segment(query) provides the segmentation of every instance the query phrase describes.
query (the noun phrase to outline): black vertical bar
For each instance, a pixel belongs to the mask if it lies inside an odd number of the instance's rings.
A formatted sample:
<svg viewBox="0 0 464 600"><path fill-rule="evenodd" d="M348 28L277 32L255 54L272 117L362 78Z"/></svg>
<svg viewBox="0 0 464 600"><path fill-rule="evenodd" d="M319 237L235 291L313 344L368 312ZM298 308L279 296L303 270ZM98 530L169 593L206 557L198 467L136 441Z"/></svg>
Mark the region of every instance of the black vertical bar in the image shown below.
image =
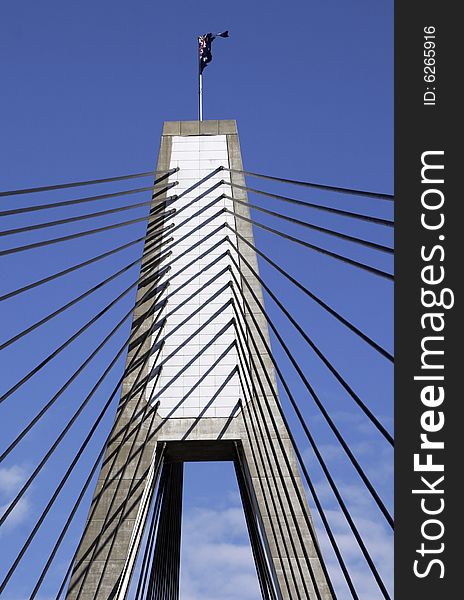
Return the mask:
<svg viewBox="0 0 464 600"><path fill-rule="evenodd" d="M181 539L182 500L183 482L183 463L168 463L164 465L163 476L165 483L159 518L159 522L153 554L149 586L146 596L146 600L178 600L179 596L180 570L179 571Z"/></svg>
<svg viewBox="0 0 464 600"><path fill-rule="evenodd" d="M457 413L462 396L458 386L458 351L460 330L459 297L455 295L460 271L458 263L462 254L460 214L463 193L459 188L461 150L457 149L460 123L462 128L462 110L459 89L462 67L454 57L461 48L462 27L457 5L426 0L397 3L395 14L395 102L396 124L395 132L396 282L396 366L395 399L396 421L395 485L396 496L395 577L396 597L429 599L458 597L461 562L457 548L460 522L456 517L461 499L458 490L459 470L452 465L462 454L458 439L462 437ZM434 448L420 447L427 443L421 434L436 444ZM435 471L427 470L426 460L433 462Z"/></svg>

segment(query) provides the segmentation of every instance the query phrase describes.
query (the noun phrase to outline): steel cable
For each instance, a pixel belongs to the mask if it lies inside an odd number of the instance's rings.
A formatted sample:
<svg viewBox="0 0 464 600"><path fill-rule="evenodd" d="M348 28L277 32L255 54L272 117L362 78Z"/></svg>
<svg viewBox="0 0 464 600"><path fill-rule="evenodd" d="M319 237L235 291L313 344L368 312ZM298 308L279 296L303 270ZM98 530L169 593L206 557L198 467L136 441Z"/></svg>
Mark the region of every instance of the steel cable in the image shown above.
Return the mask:
<svg viewBox="0 0 464 600"><path fill-rule="evenodd" d="M131 441L124 467L113 494L100 531L95 543L90 561L98 554L99 544L105 528L105 524L108 518L111 513L127 468L134 457L133 452L137 442L142 427L145 423L152 404L153 393L161 373L162 367L159 367L152 390L147 401L146 396L148 378L144 384L143 389L139 394L139 398L135 407L130 416L125 430L122 439L119 443L119 447L122 448L127 440L129 430L135 419L139 417L137 413L142 402L145 401L145 405L142 410L142 414ZM120 527L130 498L133 490L135 480L140 468L143 455L140 451L137 460L126 496L124 500L118 508L119 512L118 520L115 526L107 556L111 556L116 540L116 535ZM107 560L99 576L99 581L94 593L97 599L99 596L100 589L108 564ZM151 411L151 417L144 440L142 440L142 446L147 443L148 435L151 430L155 416L155 412ZM151 346L155 348L167 319L163 319L163 325L159 330L157 335ZM153 362L155 367L164 345L164 339L160 344ZM85 575L84 577L75 600L79 600L85 581ZM145 361L139 371L139 375L146 367L149 361ZM133 398L130 394L126 400ZM134 392L135 394L136 385L134 385ZM159 407L159 402L155 403Z"/></svg>
<svg viewBox="0 0 464 600"><path fill-rule="evenodd" d="M95 212L56 220L42 223L25 226L17 228L0 231L0 237L19 234L39 230L46 228L58 226L104 216L143 207L151 206L153 202L152 198L151 200L131 204ZM158 193L163 193L171 188L166 187Z"/></svg>
<svg viewBox="0 0 464 600"><path fill-rule="evenodd" d="M0 464L54 403L77 377L98 352L127 319L136 307L144 303L156 288L152 286L149 291L142 296L136 303L134 307L131 307L120 321L99 345L89 356L72 376L41 410L28 425L15 439L2 454L0 457ZM225 240L220 240L197 257L184 265L181 269L171 276L170 281L173 280L180 275L199 260L205 257L212 252L222 244ZM171 270L172 265L183 256L178 256L162 269L153 282L158 283L159 279ZM202 273L208 270L228 254L225 251L202 269ZM176 293L167 294L166 301ZM197 275L193 275L187 282L193 281ZM227 270L223 269L224 270L215 276L215 279ZM143 268L145 270L153 265L147 264ZM144 281L139 279L139 285L143 286ZM208 285L214 280L210 280L206 285ZM130 345L130 338L126 343Z"/></svg>
<svg viewBox="0 0 464 600"><path fill-rule="evenodd" d="M142 304L147 300L145 294L134 306L129 309L116 325L105 337L71 376L46 404L32 420L16 437L9 445L5 451L0 455L0 465L10 453L32 428L39 421L70 385L79 375L120 328L133 312L136 307ZM131 335L126 340L125 345L129 345L131 340ZM156 283L159 283L157 278Z"/></svg>
<svg viewBox="0 0 464 600"><path fill-rule="evenodd" d="M77 205L107 199L140 193L150 191L154 192L157 184L169 177L170 173L154 181L153 185L147 187L137 188L93 196L37 205L28 206L0 211L0 217L10 216L38 211ZM169 189L179 182L173 182L167 186ZM159 192L152 194L152 198L158 197L161 193Z"/></svg>
<svg viewBox="0 0 464 600"><path fill-rule="evenodd" d="M150 355L149 351L144 358L143 364L128 393L120 399L120 403L117 410L113 426L107 437L103 450L107 450L109 444L114 442L121 434L125 435L129 426L127 424L124 429L119 431L117 435L113 436L115 428L119 422L123 414L123 409L132 397L138 384L140 375L144 367L148 362ZM114 391L114 395L127 375L142 349L145 342L152 333L154 328L158 324L157 320L165 305L163 301L163 305L151 325L143 335L137 346L137 350L130 360ZM101 491L94 498L92 503L91 512L87 520L84 532L81 541L87 531L88 526L97 507L102 493L108 484L110 475L122 444L119 444L117 452L111 467L106 474ZM60 587L57 597L59 597L68 578L75 561L80 547L79 543ZM143 320L137 326L134 334L142 326ZM135 412L140 404L140 398L143 398L143 392L140 396ZM149 311L158 303L156 299ZM144 423L142 419L138 427ZM155 407L159 406L155 403Z"/></svg>
<svg viewBox="0 0 464 600"><path fill-rule="evenodd" d="M76 233L29 244L13 248L5 249L0 251L0 256L3 256L51 245L72 240L94 234L104 232L142 222L148 220L148 214L147 216L120 222L118 223ZM167 227L165 231L169 231L173 226L173 225Z"/></svg>
<svg viewBox="0 0 464 600"><path fill-rule="evenodd" d="M293 504L287 488L280 462L273 444L269 444L272 450L273 460L269 456L267 445L263 443L268 463L271 467L271 474L275 489L279 489L276 480L276 476L273 470L272 465L277 467L279 477L282 483L281 487L284 491L287 502L308 568L316 595L320 599L320 594L317 583L301 532L298 523ZM329 574L319 550L318 543L313 530L313 526L306 512L303 499L296 483L287 454L282 442L278 428L269 405L267 404L268 409L285 463L296 494L315 549L334 600L336 596ZM250 401L246 403L255 440L273 439L269 432L269 428L260 403L258 399L259 395L251 374L250 380L253 392L251 394L248 378L244 377ZM245 354L242 339L247 340L235 304L239 301L232 284L235 301L232 305L235 313L236 332L241 352L243 356L239 358L242 368L245 372L243 364ZM252 354L250 350L248 341L246 341L250 363L252 363L263 399L268 397L264 388ZM281 503L281 509L287 528L291 532L287 520L287 510ZM253 407L254 417L259 429L259 436L256 431L251 414L250 406ZM294 544L292 544L294 556L299 557ZM264 423L266 434L265 436L260 422ZM301 581L305 583L304 575L300 571ZM259 407L260 419L255 407ZM248 436L251 441L248 427L246 427ZM311 597L306 587L307 598ZM268 381L268 385L273 389L272 383ZM244 417L245 424L245 412L242 405ZM296 583L295 588L298 592L298 587ZM257 443L258 450L261 444ZM296 558L297 564L301 562ZM290 536L291 542L294 536ZM243 379L241 381L243 390ZM255 345L255 352L258 351ZM292 564L289 557L289 564Z"/></svg>
<svg viewBox="0 0 464 600"><path fill-rule="evenodd" d="M393 254L393 249L388 246L344 233L328 228L320 226L275 212L270 210L248 202L240 200L231 196L225 194L222 196L232 201L235 203L252 208L263 213L299 226L324 233L348 241L380 251L389 254Z"/></svg>
<svg viewBox="0 0 464 600"><path fill-rule="evenodd" d="M46 277L8 293L0 297L0 301L8 299L43 284L65 275L78 269L84 267L97 261L112 255L122 250L132 246L144 240L146 236L141 236L134 240L116 248L83 262L63 270L50 276ZM196 216L199 216L206 207L202 208L196 213L175 227L175 229L185 224ZM203 224L204 225L213 220L218 215L214 215ZM180 238L179 242L187 238L189 233L182 238ZM183 211L186 207L183 207L178 210L178 214ZM206 193L208 193L218 186L214 186ZM219 200L218 196L211 204ZM213 234L208 234L205 238L209 238ZM154 213L159 210L159 206L156 206L156 210ZM199 230L201 226L194 229Z"/></svg>
<svg viewBox="0 0 464 600"><path fill-rule="evenodd" d="M356 403L383 437L393 446L394 444L393 438L383 425L350 386L316 345L309 337L264 281L241 252L234 247L239 257L265 290L312 349ZM239 273L240 268L231 252L230 257Z"/></svg>
<svg viewBox="0 0 464 600"><path fill-rule="evenodd" d="M229 224L225 225L245 244L252 249L277 271L297 287L301 291L317 303L341 323L362 339L383 356L393 363L394 357L380 345L354 325L308 289L285 270L283 269L261 250L259 249L246 238L237 231L233 230Z"/></svg>
<svg viewBox="0 0 464 600"><path fill-rule="evenodd" d="M116 272L71 300L64 305L54 311L7 340L0 344L0 351L4 349L39 327L78 303L93 293L120 276L142 261L143 256L141 256Z"/></svg>
<svg viewBox="0 0 464 600"><path fill-rule="evenodd" d="M357 594L337 543L317 494L290 429L287 421L280 406L277 396L273 393L276 405L282 418L296 455L317 508L340 566L350 589L353 599L358 600ZM239 352L239 360L242 370L246 372L243 362L242 355L247 354L244 350L242 341L239 339L241 354ZM271 415L271 421L276 432L278 432L278 428L272 415L267 396L264 397L268 411ZM250 358L250 364L252 364L256 376L259 377L256 365L254 361ZM245 426L248 438L251 439L250 432L245 419L244 420ZM245 389L244 380L241 376L240 378L242 389ZM303 500L298 492L298 498L303 509ZM320 562L324 565L322 556L319 554ZM256 461L253 449L253 444L251 448L254 459ZM248 395L250 396L249 385L247 381ZM247 343L249 356L252 356ZM240 407L244 410L243 402ZM240 327L242 335L244 330ZM316 544L316 551L318 551L318 545ZM245 318L243 312L241 318ZM236 312L237 320L239 318ZM268 379L268 386L270 384Z"/></svg>
<svg viewBox="0 0 464 600"><path fill-rule="evenodd" d="M125 375L123 374L93 425L62 479L34 527L30 535L21 549L0 586L0 592L1 594L16 568L33 539L50 509L67 480L108 409L122 382ZM1 526L45 464L91 398L111 370L126 347L127 343L126 341L119 350L95 385L51 446L42 460L28 479L2 516L0 520L0 526ZM163 292L161 292L155 304L161 296Z"/></svg>
<svg viewBox="0 0 464 600"><path fill-rule="evenodd" d="M275 515L279 514L277 507L275 498L278 498L280 506L280 513L282 514L287 530L291 531L288 521L287 510L283 502L282 494L276 491L280 489L276 482L276 477L272 465L277 463L271 459L265 443L263 446L265 450L266 462L265 462L259 441L259 437L250 412L249 414L251 427L253 431L253 437L244 416L243 420L247 436L250 441L250 446L255 466L259 471L259 464L256 459L251 440L255 439L261 464L266 481L272 481L276 492L269 494L271 499L272 507ZM265 500L265 506L269 516L269 520L270 524L276 521L279 529L279 533L283 543L287 562L281 562L283 573L289 596L292 597L292 587L296 590L298 597L301 598L299 587L294 570L292 557L288 547L287 539L280 518L274 519L272 514L269 510L269 504ZM251 381L255 397L251 392L246 376L245 378L249 399L249 404L253 402L256 396L256 389L253 381ZM271 527L274 538L275 546L280 549L279 538L276 534L274 527ZM297 558L298 569L300 577L303 583L305 581L300 562ZM294 540L290 537L294 557L298 556ZM261 493L264 499L266 499L266 493L260 478L259 479ZM292 577L292 585L288 582L287 572L288 568ZM246 372L239 352L238 351L239 359L243 371ZM243 391L244 390L243 379L239 372L239 377ZM271 478L266 467L266 463L270 466ZM294 517L293 522L294 527L298 529L297 523ZM305 584L305 592L309 597L309 592ZM314 586L314 574L312 574L311 579ZM255 420L258 420L255 412ZM311 567L309 567L310 573L312 573ZM238 330L236 327L236 332L238 335ZM278 555L281 556L280 550Z"/></svg>
<svg viewBox="0 0 464 600"><path fill-rule="evenodd" d="M143 241L146 236L141 236L132 241L117 247L104 253L73 266L46 277L0 296L0 302L8 299L43 284L68 274L76 270L103 259ZM177 197L168 197L166 200L157 204L151 214L156 214L166 201L173 202ZM183 226L190 220L196 216L200 215L203 210L208 207L205 207L178 225ZM195 199L195 201L215 189L218 185L215 185L202 195ZM205 225L215 217L212 217L202 224ZM177 211L181 212L188 207L183 207ZM219 200L218 196L211 204ZM180 239L184 240L188 235Z"/></svg>
<svg viewBox="0 0 464 600"><path fill-rule="evenodd" d="M309 182L300 181L291 179L283 178L261 174L254 172L247 171L222 167L222 170L226 170L232 173L236 173L279 182L293 184L306 187L337 192L337 193L360 196L364 196L378 199L391 201L394 200L394 195L367 191L343 187L339 187L331 186Z"/></svg>
<svg viewBox="0 0 464 600"><path fill-rule="evenodd" d="M44 466L62 440L93 396L112 368L122 354L129 342L125 341L111 361L109 366L105 370L84 400L80 405L66 425L62 430L54 442L33 472L22 486L20 490L15 497L10 503L0 518L0 526L2 526L6 520ZM159 293L160 298L167 286L164 286L163 290Z"/></svg>
<svg viewBox="0 0 464 600"><path fill-rule="evenodd" d="M68 529L92 480L98 466L103 456L106 449L106 443L109 437L102 447L83 486L82 487L78 497L65 523L41 573L32 592L29 600L34 600L52 563ZM158 406L153 407L153 411L157 410Z"/></svg>
<svg viewBox="0 0 464 600"><path fill-rule="evenodd" d="M142 510L142 514L148 511L150 505L151 505L158 480L161 467L164 461L164 452L165 442L163 445L163 450L162 450L155 466L154 473L153 483L151 487L150 491L145 500L143 504ZM122 581L126 578L126 574L128 569L128 564L126 561L121 575L118 581ZM139 520L135 528L135 536L137 539L143 521ZM143 524L145 527L146 518Z"/></svg>
<svg viewBox="0 0 464 600"><path fill-rule="evenodd" d="M271 328L276 337L299 376L307 390L324 417L324 418L338 441L372 497L392 529L395 526L393 520L380 497L359 463L338 429L321 400L318 396L280 334L275 325L266 312L263 306L251 286L245 278L243 278L248 290L256 304ZM231 268L230 271L238 290L240 286L234 273Z"/></svg>
<svg viewBox="0 0 464 600"><path fill-rule="evenodd" d="M295 401L281 372L271 353L269 346L257 324L253 313L249 313L261 339L282 383L296 413L302 425L319 462L328 480L334 494L350 526L364 556L385 598L389 598L388 593L350 514L329 472L313 438L307 427ZM274 389L253 336L249 336L252 342L269 386L273 394L277 408L287 431L306 481L314 499L338 560L354 598L357 598L350 576L330 527L311 480L302 457ZM239 303L235 292L236 304L240 307L241 318L245 320L245 314ZM267 395L263 395L264 399L268 407ZM256 367L252 358L251 360L257 374ZM271 413L271 422L276 423ZM241 330L244 336L240 321L238 320ZM246 298L245 303L249 308Z"/></svg>
<svg viewBox="0 0 464 600"><path fill-rule="evenodd" d="M0 404L10 396L40 370L45 366L62 351L67 347L85 331L112 308L116 304L134 288L138 285L138 279L128 287L120 294L86 323L76 332L51 353L3 394L0 398Z"/></svg>
<svg viewBox="0 0 464 600"><path fill-rule="evenodd" d="M131 179L136 178L145 177L162 173L171 174L178 171L180 169L177 168L166 171L152 171L121 176L77 182L68 183L29 188L4 191L0 191L0 197L25 194L71 188L102 183L106 183Z"/></svg>
<svg viewBox="0 0 464 600"><path fill-rule="evenodd" d="M182 326L181 322L177 327L170 331L163 339L163 343L172 335L173 335L178 328ZM139 376L142 371L143 367L139 371L135 382L132 388L132 393L139 392L136 388ZM205 286L209 285L215 281L222 273L218 273L211 279L205 284ZM221 289L212 296L212 297L208 299L207 303L212 302L219 293L223 293ZM113 459L112 466L114 464L118 454L119 450L117 451L116 456L110 455L106 460ZM155 368L159 369L163 367L167 359L166 358ZM211 320L212 319L222 312L223 306L215 314L211 316ZM145 378L144 387L147 384L150 378L150 374ZM199 327L198 333L208 324L206 323ZM168 315L164 315L163 322L168 318L169 312ZM222 328L224 330L231 325L228 324ZM118 445L118 450L122 447L121 441ZM112 471L113 466L109 468L108 474ZM191 297L195 296L199 292L194 292ZM194 315L189 315L186 320L188 320ZM192 298L189 298L184 301L185 302L189 301ZM164 299L167 303L168 297ZM89 516L89 521L91 518ZM153 399L153 395L151 398Z"/></svg>
<svg viewBox="0 0 464 600"><path fill-rule="evenodd" d="M288 579L287 571L282 554L275 527L274 520L275 519L269 518L269 523L274 540L277 553L277 557L279 561L287 591L290 598L291 590L290 583ZM258 481L267 515L271 515L268 498L265 492L262 480L258 477ZM254 445L250 443L250 450L252 455L253 461L257 468L258 462L255 451ZM287 554L286 559L293 575L291 564L289 558L285 537L281 535ZM258 443L257 446L261 464L264 465L264 461L260 445ZM245 391L244 381L239 368L238 373L242 389ZM248 426L245 420L244 421L245 427L248 439L252 440ZM240 354L238 352L239 364L244 372L245 372ZM275 500L274 495L271 495L271 500L273 504L274 511L275 513ZM279 524L279 529L281 529L280 521L276 520ZM248 382L247 383L247 388L250 395ZM238 348L237 342L236 344L237 350Z"/></svg>
<svg viewBox="0 0 464 600"><path fill-rule="evenodd" d="M280 237L293 242L307 248L360 269L389 280L393 280L394 276L387 272L359 261L355 260L313 244L274 229L255 220L244 216L228 208L223 209L238 218L254 225L262 229Z"/></svg>
<svg viewBox="0 0 464 600"><path fill-rule="evenodd" d="M119 246L89 259L43 278L0 296L0 302L8 299L54 280L98 261L113 255L121 251L144 241L146 236L145 235L139 237L132 241Z"/></svg>
<svg viewBox="0 0 464 600"><path fill-rule="evenodd" d="M159 521L159 515L161 503L165 488L165 481L166 477L163 470L160 480L154 506L152 511L152 515L150 524L140 573L136 591L135 594L135 600L141 600L147 597L145 591L148 575L151 571L150 566L152 564L153 558L152 552L157 528Z"/></svg>
<svg viewBox="0 0 464 600"><path fill-rule="evenodd" d="M234 442L236 458L234 464L238 485L243 507L257 573L262 596L263 600L277 600L273 582L266 558L261 537L259 531L256 515L256 511L254 510L252 494L247 484L247 478L240 450L237 442Z"/></svg>
<svg viewBox="0 0 464 600"><path fill-rule="evenodd" d="M354 212L305 201L257 189L230 182L223 181L225 185L228 185L232 188L236 188L248 192L267 197L298 206L324 212L325 213L330 213L349 218L389 227L393 227L393 220L363 214L363 213Z"/></svg>

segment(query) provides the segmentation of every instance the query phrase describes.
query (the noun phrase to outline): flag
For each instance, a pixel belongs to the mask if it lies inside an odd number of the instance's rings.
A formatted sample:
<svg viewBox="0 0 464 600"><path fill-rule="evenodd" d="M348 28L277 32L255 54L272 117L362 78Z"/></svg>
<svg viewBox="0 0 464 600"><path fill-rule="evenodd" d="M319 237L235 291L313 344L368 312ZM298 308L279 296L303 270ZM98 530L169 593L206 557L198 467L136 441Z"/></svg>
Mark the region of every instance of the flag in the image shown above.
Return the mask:
<svg viewBox="0 0 464 600"><path fill-rule="evenodd" d="M199 64L200 74L202 74L205 67L211 62L212 58L212 50L211 48L213 40L217 37L227 38L229 35L228 31L223 31L225 32L215 34L211 33L208 33L199 37L198 39L199 47Z"/></svg>

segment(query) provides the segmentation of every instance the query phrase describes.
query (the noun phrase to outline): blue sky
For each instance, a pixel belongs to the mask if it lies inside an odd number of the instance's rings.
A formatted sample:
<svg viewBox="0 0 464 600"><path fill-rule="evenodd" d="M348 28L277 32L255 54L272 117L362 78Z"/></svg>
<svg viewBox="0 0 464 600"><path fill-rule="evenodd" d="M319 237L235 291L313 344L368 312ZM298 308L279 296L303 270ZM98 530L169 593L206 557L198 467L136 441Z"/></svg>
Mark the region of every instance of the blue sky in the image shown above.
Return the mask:
<svg viewBox="0 0 464 600"><path fill-rule="evenodd" d="M197 115L196 35L229 29L231 38L214 42L214 58L204 77L204 118L237 118L244 163L249 170L343 186L389 192L393 189L393 2L339 1L196 2L109 1L69 3L46 0L41 2L4 0L0 7L0 190L150 170L155 162L163 120L195 119ZM183 596L188 600L216 598L217 576L229 584L226 600L258 598L257 589L232 469L223 465L190 466L186 473ZM256 230L256 243L287 270L388 349L392 349L392 284ZM382 421L392 429L392 369L388 364L260 261L261 274L312 337ZM392 499L392 454L268 298L267 306L290 347L390 507ZM386 581L391 577L391 538L275 340L273 349L358 522ZM1 439L11 440L35 409L44 404L131 305L131 293L114 310L2 406ZM136 267L106 288L1 353L1 392L12 385L94 313L138 277ZM127 324L116 339L65 393L56 407L0 469L0 505L6 505L37 462L54 432L99 376L128 331ZM3 341L139 256L139 245L105 262L0 304ZM71 242L2 258L0 294L144 234L141 224ZM0 541L9 565L49 495L50 474L64 471L70 452L75 449L121 373L122 359L83 415L81 423L30 490ZM24 600L30 590L26 581L39 573L44 552L59 527L113 417L108 415L95 441L9 587L7 600ZM378 596L283 394L282 401L350 562L364 599ZM390 216L391 207L383 203L249 180L253 186L298 198ZM288 225L278 224L283 230L380 267L391 262L371 251ZM379 226L349 223L339 217L310 214L314 222L388 242L392 237ZM101 193L93 188L0 200L1 209ZM70 554L86 514L81 510L59 557L58 566L45 581L42 599L52 597L60 571ZM215 579L204 577L192 551L194 543L216 559ZM251 201L307 219L311 212L250 195ZM6 218L2 229L43 221L44 214ZM47 237L40 232L1 239L4 248ZM132 184L107 185L105 191L128 189ZM47 236L66 234L67 228L48 229ZM52 217L70 216L69 210L55 210ZM276 226L272 218L255 215L260 221ZM214 531L204 527L205 519L218 524ZM133 217L146 215L144 208L131 211ZM73 226L73 232L87 229L86 223ZM129 201L116 199L111 206L122 206ZM348 597L340 582L340 598ZM131 201L148 199L141 193Z"/></svg>

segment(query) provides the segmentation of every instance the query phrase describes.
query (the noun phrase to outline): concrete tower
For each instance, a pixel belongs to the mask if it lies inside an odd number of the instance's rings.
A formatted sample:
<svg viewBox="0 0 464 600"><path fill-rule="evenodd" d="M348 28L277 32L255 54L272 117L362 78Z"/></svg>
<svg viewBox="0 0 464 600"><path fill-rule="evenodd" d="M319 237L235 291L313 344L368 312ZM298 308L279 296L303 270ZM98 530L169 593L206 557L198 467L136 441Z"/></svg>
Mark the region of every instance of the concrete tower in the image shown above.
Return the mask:
<svg viewBox="0 0 464 600"><path fill-rule="evenodd" d="M234 460L243 494L249 505L248 523L256 532L276 598L317 598L314 582L323 600L331 598L316 547L315 536L291 443L277 408L277 389L273 366L263 339L269 344L267 324L257 303L262 301L261 285L246 264L258 271L256 254L244 240L254 241L251 224L229 211L248 217L247 192L226 185L232 176L234 183L245 185L243 175L218 168L243 170L236 121L165 122L156 170L179 169L168 178L178 185L153 199L148 231L164 229L162 243L147 238L132 328L134 338L129 348L120 406L102 467L69 586L67 599L125 598L162 457L167 462ZM168 195L174 191L178 198L171 202ZM146 293L154 281L157 289Z"/></svg>

